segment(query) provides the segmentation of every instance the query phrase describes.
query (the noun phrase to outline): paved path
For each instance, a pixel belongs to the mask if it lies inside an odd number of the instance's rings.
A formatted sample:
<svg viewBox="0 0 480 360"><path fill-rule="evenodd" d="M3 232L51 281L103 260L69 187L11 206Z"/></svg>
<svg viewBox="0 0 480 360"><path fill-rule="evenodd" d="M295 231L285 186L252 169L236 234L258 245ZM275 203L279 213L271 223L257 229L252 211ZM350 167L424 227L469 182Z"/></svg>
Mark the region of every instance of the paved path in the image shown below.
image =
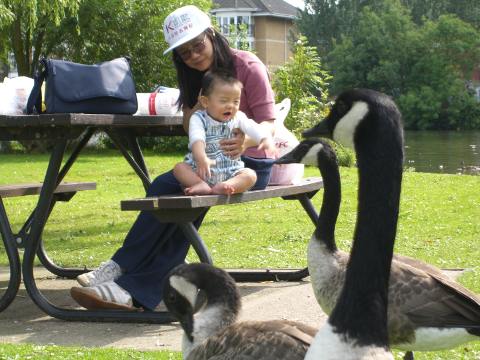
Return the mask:
<svg viewBox="0 0 480 360"><path fill-rule="evenodd" d="M143 350L150 350L167 349L180 351L182 331L177 323L166 325L134 324L69 322L56 319L44 314L29 298L25 291L21 290L14 302L4 311L0 315L0 342L7 343L27 343L41 345L53 344L67 346L132 348ZM320 326L326 318L315 301L309 280L301 282L292 282L240 283L239 287L242 295L243 309L240 320L248 320L287 319L300 321L313 326ZM42 279L38 282L39 289L56 305L64 307L74 307L76 303L69 297L69 289L77 283L72 280L57 279L46 271L36 270L36 278ZM0 273L0 285L5 286L3 281Z"/></svg>
<svg viewBox="0 0 480 360"><path fill-rule="evenodd" d="M4 311L0 315L0 343L27 343L41 345L55 344L69 346L132 348L142 350L167 349L180 352L182 331L177 323L165 325L74 322L69 322L56 319L44 314L29 298L26 292L22 289L13 303ZM243 308L240 320L248 320L286 319L300 321L310 325L318 327L325 321L326 317L316 302L309 281L289 282L239 283L242 296ZM72 280L57 279L45 270L35 270L36 278L40 279L37 283L40 290L55 304L62 307L76 307L74 301L70 298L69 291L70 287L77 284ZM0 288L5 285L5 270L0 270ZM448 271L447 273L454 278L459 275L462 271Z"/></svg>

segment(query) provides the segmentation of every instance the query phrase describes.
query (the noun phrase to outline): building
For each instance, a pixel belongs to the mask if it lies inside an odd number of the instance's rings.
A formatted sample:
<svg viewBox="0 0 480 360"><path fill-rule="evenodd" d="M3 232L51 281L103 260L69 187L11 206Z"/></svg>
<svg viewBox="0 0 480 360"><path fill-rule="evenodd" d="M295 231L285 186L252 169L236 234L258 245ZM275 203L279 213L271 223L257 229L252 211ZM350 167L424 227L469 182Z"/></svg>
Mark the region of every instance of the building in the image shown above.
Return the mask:
<svg viewBox="0 0 480 360"><path fill-rule="evenodd" d="M232 26L235 28L241 24L245 24L247 31L247 41L250 47L263 62L272 70L284 64L288 60L291 55L291 51L288 41L290 31L294 30L294 19L296 18L298 9L282 0L214 0L211 12L216 19L221 32L228 37Z"/></svg>
<svg viewBox="0 0 480 360"><path fill-rule="evenodd" d="M9 53L8 56L8 60L9 70L8 77L10 78L17 77L18 75L17 65L15 59L14 55L13 53Z"/></svg>

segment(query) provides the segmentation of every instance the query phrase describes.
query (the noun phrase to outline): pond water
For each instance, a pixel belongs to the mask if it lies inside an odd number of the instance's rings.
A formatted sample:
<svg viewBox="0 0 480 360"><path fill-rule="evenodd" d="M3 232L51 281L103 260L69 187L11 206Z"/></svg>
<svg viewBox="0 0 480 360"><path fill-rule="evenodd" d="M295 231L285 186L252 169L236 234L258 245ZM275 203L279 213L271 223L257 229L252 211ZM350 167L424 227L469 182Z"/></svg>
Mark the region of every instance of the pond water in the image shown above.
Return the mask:
<svg viewBox="0 0 480 360"><path fill-rule="evenodd" d="M416 172L451 173L459 173L480 174L480 131L466 131L462 132L450 131L405 131L405 148L406 154L405 167L414 168Z"/></svg>

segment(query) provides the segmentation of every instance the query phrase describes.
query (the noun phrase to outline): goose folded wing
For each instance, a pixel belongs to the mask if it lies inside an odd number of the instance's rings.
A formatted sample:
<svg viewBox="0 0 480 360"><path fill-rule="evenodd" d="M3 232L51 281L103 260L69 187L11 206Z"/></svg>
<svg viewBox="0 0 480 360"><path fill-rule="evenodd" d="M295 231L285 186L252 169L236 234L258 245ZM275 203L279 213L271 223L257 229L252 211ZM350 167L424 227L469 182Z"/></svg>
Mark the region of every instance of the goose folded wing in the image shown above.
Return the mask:
<svg viewBox="0 0 480 360"><path fill-rule="evenodd" d="M193 349L189 355L187 360L211 359L226 360L230 359L247 360L276 360L280 359L299 360L303 360L309 345L306 341L312 340L317 330L302 324L286 321L275 320L271 321L260 322L248 321L232 325L223 330L216 335L208 338L201 344Z"/></svg>
<svg viewBox="0 0 480 360"><path fill-rule="evenodd" d="M407 316L414 327L437 327L441 328L478 326L480 322L480 303L477 296L452 280L435 268L429 271L430 266L425 263L423 267L410 265L404 262L396 262L392 269L393 277L390 285L393 295L393 299L389 299L391 303L401 308L401 312Z"/></svg>

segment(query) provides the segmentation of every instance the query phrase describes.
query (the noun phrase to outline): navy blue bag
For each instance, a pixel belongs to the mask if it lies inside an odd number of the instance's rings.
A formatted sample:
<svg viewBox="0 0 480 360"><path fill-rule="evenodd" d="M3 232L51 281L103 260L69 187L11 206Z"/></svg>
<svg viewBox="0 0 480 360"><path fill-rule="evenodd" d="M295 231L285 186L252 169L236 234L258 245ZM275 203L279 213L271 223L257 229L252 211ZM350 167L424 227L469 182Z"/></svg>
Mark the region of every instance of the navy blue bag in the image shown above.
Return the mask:
<svg viewBox="0 0 480 360"><path fill-rule="evenodd" d="M129 59L124 57L93 65L87 65L61 60L41 59L40 64L43 69L36 72L34 85L27 104L27 114L42 113L41 108L42 97L41 92L42 83L46 80L45 93L45 102L46 108L45 113L78 113L101 114L132 114L136 112L138 107L134 79L131 71Z"/></svg>

